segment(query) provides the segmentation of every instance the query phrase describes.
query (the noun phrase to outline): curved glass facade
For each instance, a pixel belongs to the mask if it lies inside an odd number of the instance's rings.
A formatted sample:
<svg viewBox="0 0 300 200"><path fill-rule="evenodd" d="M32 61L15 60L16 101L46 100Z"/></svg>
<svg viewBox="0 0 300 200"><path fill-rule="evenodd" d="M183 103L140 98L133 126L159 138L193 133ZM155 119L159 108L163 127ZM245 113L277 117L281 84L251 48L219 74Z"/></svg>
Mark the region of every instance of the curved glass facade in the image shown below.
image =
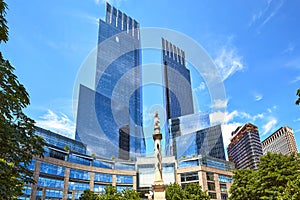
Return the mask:
<svg viewBox="0 0 300 200"><path fill-rule="evenodd" d="M115 8L107 4L106 9L106 21L100 20L99 25L98 45L96 71L95 84L95 90L80 86L78 107L76 129L76 139L88 144L89 150L99 156L107 158L113 157L126 160L133 159L137 156L141 156L145 154L145 141L142 126L142 86L141 54L140 45L139 24L133 19Z"/></svg>
<svg viewBox="0 0 300 200"><path fill-rule="evenodd" d="M90 172L81 170L74 169L70 169L70 178L79 179L86 180L90 180Z"/></svg>

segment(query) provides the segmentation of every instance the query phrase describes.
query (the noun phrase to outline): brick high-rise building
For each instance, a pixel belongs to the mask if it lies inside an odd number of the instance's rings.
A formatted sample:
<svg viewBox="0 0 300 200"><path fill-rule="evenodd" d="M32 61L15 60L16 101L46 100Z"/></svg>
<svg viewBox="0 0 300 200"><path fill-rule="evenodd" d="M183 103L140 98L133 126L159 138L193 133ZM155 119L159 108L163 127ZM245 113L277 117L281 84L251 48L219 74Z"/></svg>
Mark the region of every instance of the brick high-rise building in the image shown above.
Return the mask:
<svg viewBox="0 0 300 200"><path fill-rule="evenodd" d="M260 140L258 129L256 126L250 123L247 123L242 126L238 127L235 131L232 132L232 136L230 144L229 144L227 149L229 160L235 163L235 167L238 169L244 169L248 168L253 169L257 169L259 160L259 157L263 155Z"/></svg>

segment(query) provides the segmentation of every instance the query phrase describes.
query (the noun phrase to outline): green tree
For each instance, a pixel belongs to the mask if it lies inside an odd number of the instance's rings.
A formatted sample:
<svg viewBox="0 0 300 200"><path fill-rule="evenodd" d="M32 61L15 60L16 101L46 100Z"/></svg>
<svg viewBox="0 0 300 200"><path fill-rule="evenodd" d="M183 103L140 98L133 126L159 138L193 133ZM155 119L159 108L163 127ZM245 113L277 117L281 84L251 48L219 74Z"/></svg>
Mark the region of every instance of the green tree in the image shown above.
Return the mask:
<svg viewBox="0 0 300 200"><path fill-rule="evenodd" d="M260 162L257 171L253 171L249 169L243 170L235 170L233 178L234 182L230 190L231 195L230 198L231 200L264 199L275 199L279 200L288 199L300 199L300 156L296 154L288 155L267 153L266 155L260 157Z"/></svg>
<svg viewBox="0 0 300 200"><path fill-rule="evenodd" d="M185 198L185 196L184 192L182 188L179 184L175 183L171 184L169 184L166 188L166 200L181 200Z"/></svg>
<svg viewBox="0 0 300 200"><path fill-rule="evenodd" d="M99 196L99 200L121 200L121 194L117 192L117 190L115 186L108 185L110 186L105 187L105 193L103 193L103 194Z"/></svg>
<svg viewBox="0 0 300 200"><path fill-rule="evenodd" d="M187 185L184 189L185 194L185 198L191 200L209 200L209 197L207 193L202 191L202 189L200 185L195 183L191 183Z"/></svg>
<svg viewBox="0 0 300 200"><path fill-rule="evenodd" d="M14 73L14 68L9 61L4 59L0 51L0 196L6 199L15 199L22 194L22 189L25 183L33 183L34 181L32 175L33 175L27 168L31 161L33 156L43 156L43 148L44 144L43 139L33 134L34 128L34 121L28 117L23 113L23 109L29 105L29 96L24 86L19 82L17 77ZM6 24L7 22L5 18L7 6L3 0L0 0L0 42L8 42L8 28Z"/></svg>
<svg viewBox="0 0 300 200"><path fill-rule="evenodd" d="M257 172L253 170L249 169L242 169L240 170L235 170L234 173L234 177L233 175L234 182L230 189L230 191L231 195L229 199L234 200L254 200L258 199L256 189L258 182L257 176Z"/></svg>
<svg viewBox="0 0 300 200"><path fill-rule="evenodd" d="M89 190L85 190L84 193L83 192L79 198L79 200L97 200L101 199L98 197L100 196L96 194L92 191L88 189Z"/></svg>
<svg viewBox="0 0 300 200"><path fill-rule="evenodd" d="M89 190L85 190L83 194L81 195L80 200L141 200L140 196L139 198L139 193L137 192L133 189L126 189L121 192L117 192L117 190L115 186L114 186L109 185L105 187L105 193L104 193L100 195L95 194L94 192Z"/></svg>
<svg viewBox="0 0 300 200"><path fill-rule="evenodd" d="M125 189L127 190L123 190L121 194L122 198L120 199L125 200L141 200L141 197L140 199L139 194L136 190L132 189Z"/></svg>
<svg viewBox="0 0 300 200"><path fill-rule="evenodd" d="M175 183L172 183L174 184L169 184L166 188L166 200L209 200L209 197L206 192L203 192L201 187L199 184L193 183L188 184L183 190L179 184Z"/></svg>
<svg viewBox="0 0 300 200"><path fill-rule="evenodd" d="M297 91L296 96L297 94L298 98L295 103L298 105L300 104L300 87Z"/></svg>

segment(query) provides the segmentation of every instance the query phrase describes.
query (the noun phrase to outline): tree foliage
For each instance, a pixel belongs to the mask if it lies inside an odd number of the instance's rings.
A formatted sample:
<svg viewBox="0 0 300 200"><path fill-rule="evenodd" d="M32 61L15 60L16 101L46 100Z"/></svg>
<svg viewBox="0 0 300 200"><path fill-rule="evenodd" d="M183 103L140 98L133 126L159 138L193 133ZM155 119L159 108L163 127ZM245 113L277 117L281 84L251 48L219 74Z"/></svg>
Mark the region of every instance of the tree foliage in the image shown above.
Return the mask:
<svg viewBox="0 0 300 200"><path fill-rule="evenodd" d="M6 199L14 199L21 195L23 186L26 183L34 183L32 173L27 168L31 161L33 156L42 156L43 152L43 146L44 144L43 139L33 134L34 128L34 121L28 117L23 113L23 109L27 107L30 103L29 96L24 86L19 82L17 77L14 73L14 68L9 61L4 59L0 51L0 196ZM7 23L5 18L7 6L3 0L0 0L0 43L8 41L8 28L6 24Z"/></svg>
<svg viewBox="0 0 300 200"><path fill-rule="evenodd" d="M140 196L139 198L139 193L132 189L128 189L124 190L121 192L117 192L117 190L115 186L114 186L108 185L110 186L105 187L105 191L103 194L99 195L98 195L93 192L89 190L84 191L84 192L79 199L82 200L141 200Z"/></svg>
<svg viewBox="0 0 300 200"><path fill-rule="evenodd" d="M88 189L89 190L85 190L84 193L83 192L79 198L79 200L99 200L99 195L96 194L92 191Z"/></svg>
<svg viewBox="0 0 300 200"><path fill-rule="evenodd" d="M300 199L300 156L296 154L288 155L268 153L260 158L259 166L257 171L255 171L248 169L235 170L233 178L234 182L230 190L231 195L230 198L232 200L243 200L270 199L275 199L280 200L289 199Z"/></svg>
<svg viewBox="0 0 300 200"><path fill-rule="evenodd" d="M168 185L166 189L166 200L209 200L209 197L206 192L203 192L201 187L199 184L193 183L188 184L184 189L178 184L177 183L173 183L173 184Z"/></svg>
<svg viewBox="0 0 300 200"><path fill-rule="evenodd" d="M295 103L297 105L299 105L300 103L300 87L297 91L296 96L297 94L298 98Z"/></svg>

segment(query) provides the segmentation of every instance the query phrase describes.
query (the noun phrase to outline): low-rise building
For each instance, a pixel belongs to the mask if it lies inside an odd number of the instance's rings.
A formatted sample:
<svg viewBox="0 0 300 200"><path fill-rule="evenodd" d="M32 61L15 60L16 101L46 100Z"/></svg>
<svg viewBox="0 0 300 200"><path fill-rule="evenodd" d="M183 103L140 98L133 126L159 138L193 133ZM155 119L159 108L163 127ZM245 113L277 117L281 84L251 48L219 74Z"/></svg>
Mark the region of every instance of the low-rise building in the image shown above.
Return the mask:
<svg viewBox="0 0 300 200"><path fill-rule="evenodd" d="M118 192L130 187L140 192L143 198L150 191L154 178L154 157L138 157L136 161L128 160L122 160L113 158L109 159L101 158L94 155L87 155L86 145L71 139L41 128L36 128L36 134L42 136L46 142L44 158L35 157L32 161L28 168L34 172L34 180L38 183L24 186L24 194L18 199L50 199L77 200L85 189L89 189L99 194L104 192L104 188L108 185L116 186ZM176 182L180 184L184 187L189 183L195 182L200 184L205 192L207 190L212 199L227 199L229 190L232 183L232 177L233 163L224 160L202 155L195 155L188 158L183 158L176 160L174 156L163 157L163 178L165 185Z"/></svg>

